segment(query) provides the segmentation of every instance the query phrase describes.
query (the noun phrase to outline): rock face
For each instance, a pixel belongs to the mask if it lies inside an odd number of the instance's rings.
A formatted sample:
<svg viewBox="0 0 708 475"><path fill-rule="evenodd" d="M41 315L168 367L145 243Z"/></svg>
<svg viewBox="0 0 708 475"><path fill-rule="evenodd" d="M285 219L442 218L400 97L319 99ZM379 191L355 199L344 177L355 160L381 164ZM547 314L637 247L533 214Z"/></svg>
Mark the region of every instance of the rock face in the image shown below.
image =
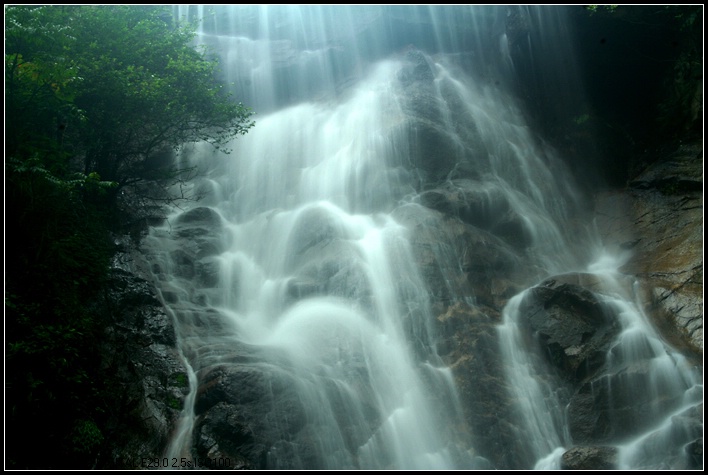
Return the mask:
<svg viewBox="0 0 708 475"><path fill-rule="evenodd" d="M523 217L512 206L509 201L509 196L497 188L491 188L478 181L466 179L456 179L445 183L440 187L421 193L418 199L425 206L439 211L445 214L459 218L462 222L486 231L520 250L530 245L531 237L525 226Z"/></svg>
<svg viewBox="0 0 708 475"><path fill-rule="evenodd" d="M667 338L687 352L702 356L703 342L703 250L702 143L687 143L648 168L631 182L625 191L605 192L598 195L596 209L597 225L605 243L627 253L629 259L620 271L636 276L640 280L644 308Z"/></svg>
<svg viewBox="0 0 708 475"><path fill-rule="evenodd" d="M97 463L98 468L109 469L158 468L150 463L162 456L184 405L184 401L189 389L187 373L176 347L175 333L172 319L166 312L162 304L156 297L153 285L127 269L135 262L126 254L122 254L117 258L122 261L121 268L114 269L104 301L96 303L98 311L108 323L102 343L102 366L111 400L112 413L107 415L106 440L110 441Z"/></svg>
<svg viewBox="0 0 708 475"><path fill-rule="evenodd" d="M319 461L306 453L307 444L301 440L307 437L307 423L304 412L287 374L265 368L245 365L230 365L212 369L201 376L195 407L196 420L194 442L196 452L199 457L232 461L230 468L286 468L288 460L293 463L299 458L306 466L319 467ZM278 429L293 435L290 441L277 440ZM272 461L273 453L277 453L277 459Z"/></svg>
<svg viewBox="0 0 708 475"><path fill-rule="evenodd" d="M577 283L594 280L592 275L570 274L550 278L527 292L519 310L524 317L529 332L538 335L539 340L550 363L562 372L567 379L581 381L589 374L595 373L605 363L605 354L620 330L618 323L609 310L605 308L594 293Z"/></svg>
<svg viewBox="0 0 708 475"><path fill-rule="evenodd" d="M621 359L608 360L622 329L616 311L601 295L639 292L640 301L663 338L698 363L702 354L702 209L700 173L700 147L687 145L680 148L668 161L660 162L633 181L626 191L598 195L596 224L606 245L618 252L626 252L627 259L617 280L609 283L593 274L567 274L550 277L527 292L520 309L528 335L536 335L539 347L560 387L566 384L561 403L568 406L568 423L572 442L579 445L564 453L560 465L567 469L617 469L617 449L606 444L634 436L658 422L655 415L679 405L684 392L669 385L658 391L664 395L658 401L652 390L642 390L652 378L652 355L615 367L616 377L604 373ZM432 210L427 219L399 210L395 218L413 229L413 243L419 263L433 293L440 334L440 354L450 364L456 378L474 448L496 468L524 468L525 454L514 442L520 426L513 414L513 402L508 398L510 382L504 380L495 328L505 302L533 278L533 273L517 271L525 260L519 230L507 233L497 223L514 221L501 201L496 204L473 186L464 187L465 180L454 180L420 194L418 203ZM702 450L702 414L695 408L671 419L671 441L657 442L656 455L645 466L701 468L695 454ZM663 452L667 446L685 441L688 448L685 454ZM448 262L440 251L441 242L457 243L455 249L447 248ZM460 277L441 287L440 272ZM476 302L472 307L455 299L470 298ZM457 274L449 269L464 262Z"/></svg>
<svg viewBox="0 0 708 475"><path fill-rule="evenodd" d="M513 384L504 377L503 362L500 357L500 351L496 327L500 320L499 310L484 306L471 306L464 303L455 303L437 317L441 341L438 351L445 361L449 361L452 372L455 376L459 398L465 410L465 422L460 424L469 431L469 443L477 450L478 456L487 461L488 468L523 468L524 454L519 442L519 422L514 416L512 399L509 385Z"/></svg>
<svg viewBox="0 0 708 475"><path fill-rule="evenodd" d="M468 117L443 126L442 110L452 113L462 105L435 90L433 67L420 51L409 51L398 77L402 87L399 99L407 118L399 125L410 143L410 174L416 177L416 198L392 211L394 219L409 230L412 252L428 288L437 329L437 354L452 369L464 415L457 431L464 433L480 467L502 469L523 469L530 458L520 440L522 427L510 389L515 382L505 378L497 329L507 301L541 279L528 252L535 232L501 188L485 187L483 177L492 167L478 146L478 128ZM547 377L563 388L559 397L566 408L572 448L562 454L562 469L598 470L618 468L618 450L610 445L658 422L645 414L677 406L677 394L663 391L659 403L655 394L638 392L624 380L644 382L648 378L651 356L624 365L611 362L613 346L622 329L615 310L603 298L607 283L588 273L551 276L529 289L520 305L521 325L548 367ZM646 170L622 192L607 192L597 195L596 224L606 245L628 254L621 271L629 276L615 284L630 292L636 275L641 302L664 338L697 361L702 357L702 146L685 144L673 156ZM183 344L187 358L199 362L194 408L193 451L198 457L229 459L231 468L326 468L310 448L317 426L308 421L288 375L270 365L252 366L256 349L214 346L208 350ZM121 270L115 275L114 322L107 330L105 367L125 396L117 401L117 414L129 414L123 421L115 417L116 443L104 467L131 468L139 465L141 457L160 457L188 391L186 372L175 349L175 327L145 281ZM163 300L169 303L184 335L197 338L204 332L227 332L211 305L218 304L219 255L223 250L221 217L210 208L196 208L180 216L174 223L170 248L152 251L151 264L132 264L146 275L154 275ZM315 210L293 234L298 240L288 263L295 276L287 284L286 293L294 299L325 294L352 298L364 307L371 306L362 268L336 265L351 250L325 216ZM702 467L702 412L697 407L673 416L670 428L687 440L684 460L666 462L668 467ZM350 454L340 454L343 466L357 466L351 456L363 443L360 433L343 427ZM377 412L364 410L371 429L380 423Z"/></svg>
<svg viewBox="0 0 708 475"><path fill-rule="evenodd" d="M430 210L411 204L396 209L393 214L395 219L410 230L410 240L417 263L430 290L435 313L444 313L447 307L459 300L472 299L479 303L499 310L508 299L523 289L522 284L529 276L530 272L522 265L523 259L509 244L487 231L462 222L453 215L446 215L436 210Z"/></svg>
<svg viewBox="0 0 708 475"><path fill-rule="evenodd" d="M115 387L115 414L109 416L107 439L111 441L97 466L110 469L163 468L168 446L175 430L190 390L188 371L176 345L175 318L185 314L173 311L169 313L163 303L183 302L182 309L200 316L194 325L207 325L214 319L203 307L218 274L218 264L212 257L221 251L220 239L216 237L221 221L221 217L209 208L197 208L181 215L171 228L177 245L173 248L156 250L144 241L137 249L132 242L122 243L122 250L115 258L113 275L104 301L94 304L109 323L106 327L102 365L107 375L107 385ZM189 294L180 283L185 281L196 282L201 290Z"/></svg>
<svg viewBox="0 0 708 475"><path fill-rule="evenodd" d="M617 448L609 446L590 446L586 447L576 447L564 453L561 462L561 469L566 470L612 470L617 469Z"/></svg>

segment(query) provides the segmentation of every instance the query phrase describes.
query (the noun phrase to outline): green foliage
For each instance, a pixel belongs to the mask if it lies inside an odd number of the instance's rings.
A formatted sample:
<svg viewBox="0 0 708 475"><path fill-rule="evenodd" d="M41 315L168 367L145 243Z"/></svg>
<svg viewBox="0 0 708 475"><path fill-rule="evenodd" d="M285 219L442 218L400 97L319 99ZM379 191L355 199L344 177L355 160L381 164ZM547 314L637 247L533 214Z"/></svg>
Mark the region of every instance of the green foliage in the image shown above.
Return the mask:
<svg viewBox="0 0 708 475"><path fill-rule="evenodd" d="M180 388L185 388L189 387L189 383L187 374L182 372L178 372L170 375L170 384L174 385Z"/></svg>
<svg viewBox="0 0 708 475"><path fill-rule="evenodd" d="M606 11L604 12L612 13L617 9L618 5L585 5L584 8L592 14L597 13L601 11Z"/></svg>
<svg viewBox="0 0 708 475"><path fill-rule="evenodd" d="M575 125L579 126L582 125L586 123L590 120L590 115L586 113L575 117L572 119Z"/></svg>
<svg viewBox="0 0 708 475"><path fill-rule="evenodd" d="M100 445L103 441L104 438L99 428L93 421L87 420L78 420L74 427L71 438L71 444L74 452L78 455L86 457L93 453Z"/></svg>
<svg viewBox="0 0 708 475"><path fill-rule="evenodd" d="M183 407L182 401L179 399L173 396L168 396L167 401L167 405L172 409L177 410L181 410Z"/></svg>
<svg viewBox="0 0 708 475"><path fill-rule="evenodd" d="M665 80L666 98L658 105L658 118L659 126L680 136L691 130L697 133L702 133L703 75L702 6L674 6L665 8L673 13L675 20L679 23L680 41L681 46L679 55L674 62L668 78Z"/></svg>
<svg viewBox="0 0 708 475"><path fill-rule="evenodd" d="M188 142L206 141L221 149L235 137L246 132L253 124L250 110L232 99L214 79L217 66L205 53L190 46L195 32L193 25L174 24L168 7L116 6L16 6L6 8L6 115L14 119L8 123L6 154L24 159L37 153L52 173L66 172L70 167L87 175L95 171L107 180L118 184L116 191L123 188L139 189L140 184L177 176L180 171L168 164L155 169L152 157L167 150L175 149Z"/></svg>
<svg viewBox="0 0 708 475"><path fill-rule="evenodd" d="M131 220L131 215L149 214L159 200L174 199L165 192L145 197L144 190L167 190L171 180L185 178L165 153L188 142L205 140L220 148L252 126L250 110L231 98L214 79L218 65L192 46L194 26L173 23L169 6L123 6L18 5L5 7L5 135L5 226L8 245L5 261L6 427L13 437L8 442L6 463L9 468L91 468L108 432L105 427L107 408L99 350L105 325L87 303L98 300L114 250L110 233ZM42 446L42 458L33 455ZM84 457L68 457L72 453L88 455Z"/></svg>

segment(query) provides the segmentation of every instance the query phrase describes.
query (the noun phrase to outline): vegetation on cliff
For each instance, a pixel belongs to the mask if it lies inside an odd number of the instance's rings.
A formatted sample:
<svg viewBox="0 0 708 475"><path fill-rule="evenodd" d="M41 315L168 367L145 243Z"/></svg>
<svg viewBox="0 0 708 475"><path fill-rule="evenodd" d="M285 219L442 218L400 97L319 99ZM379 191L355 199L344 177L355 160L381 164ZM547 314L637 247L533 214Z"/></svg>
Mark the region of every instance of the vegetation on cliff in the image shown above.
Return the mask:
<svg viewBox="0 0 708 475"><path fill-rule="evenodd" d="M7 241L5 267L6 394L7 466L11 468L90 468L103 438L101 430L110 388L102 387L97 355L103 322L86 304L101 288L113 251L109 233L125 230L151 216L160 202L183 198L167 192L170 185L185 178L187 171L173 167L172 152L186 142L207 141L220 148L253 125L250 109L234 101L214 79L218 63L192 45L195 26L174 23L169 7L139 6L9 6L5 8L5 225Z"/></svg>

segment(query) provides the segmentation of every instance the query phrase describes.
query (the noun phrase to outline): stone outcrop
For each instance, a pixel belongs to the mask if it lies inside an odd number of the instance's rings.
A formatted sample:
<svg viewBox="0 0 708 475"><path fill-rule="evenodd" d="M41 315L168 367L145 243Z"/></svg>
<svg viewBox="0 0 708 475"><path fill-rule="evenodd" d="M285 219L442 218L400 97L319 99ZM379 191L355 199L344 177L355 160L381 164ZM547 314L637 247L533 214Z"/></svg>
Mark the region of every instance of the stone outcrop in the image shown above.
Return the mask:
<svg viewBox="0 0 708 475"><path fill-rule="evenodd" d="M593 274L567 274L553 277L526 292L519 310L529 334L536 335L542 352L560 380L570 383L567 400L564 395L561 404L567 407L568 429L573 443L579 444L564 455L561 466L568 469L609 469L617 467L616 449L609 451L603 446L632 438L647 431L647 436L641 443L642 450L632 457L631 466L699 469L702 465L695 455L702 448L702 415L700 375L690 382L691 376L683 369L689 362L681 363L682 368L664 369L677 356L664 352L663 345L658 338L633 332L618 334L624 325L618 312L626 311L601 295L615 295L631 289L632 276L604 281ZM675 450L683 445L685 450Z"/></svg>
<svg viewBox="0 0 708 475"><path fill-rule="evenodd" d="M212 369L201 376L195 407L196 418L194 433L194 441L197 457L228 460L233 464L230 468L268 468L268 452L273 450L274 444L280 443L281 454L278 460L292 460L304 456L304 452L293 453L296 447L305 446L297 441L306 424L304 412L287 375L277 371L273 368L231 364ZM280 438L281 432L293 435L288 447ZM316 460L308 460L310 466L315 466Z"/></svg>
<svg viewBox="0 0 708 475"><path fill-rule="evenodd" d="M434 313L442 313L450 305L459 300L474 300L478 303L500 310L508 299L523 289L523 284L529 277L529 269L520 264L524 261L511 246L490 232L465 223L453 215L448 215L410 203L393 211L394 218L410 230L409 237L417 265L430 290Z"/></svg>
<svg viewBox="0 0 708 475"><path fill-rule="evenodd" d="M455 179L447 182L438 187L421 193L418 199L424 206L440 211L445 214L459 218L463 222L475 227L485 230L517 249L523 249L531 244L531 237L524 223L524 218L510 205L508 194L503 193L501 189L490 187L479 181L466 179Z"/></svg>
<svg viewBox="0 0 708 475"><path fill-rule="evenodd" d="M621 330L619 319L602 295L622 294L629 296L638 291L647 312L662 335L676 347L698 359L702 351L702 215L700 146L684 146L669 160L662 160L632 182L624 192L598 194L595 223L607 248L616 253L625 253L628 259L612 283L592 274L577 273L554 276L527 291L520 309L527 332L538 337L539 349L549 366L548 378L554 378L567 389L559 392L568 408L569 428L575 447L563 455L562 466L568 469L608 469L617 468L617 449L607 444L636 435L656 423L657 401L650 391L636 391L649 380L651 355L627 367L614 368L621 376L606 376L609 353ZM395 210L394 218L411 229L411 242L419 268L430 288L434 313L438 315L439 353L453 369L474 447L496 468L524 468L524 463L533 458L514 442L522 425L514 417L513 405L501 363L495 327L506 302L534 280L534 269L524 251L531 242L523 221L500 190L486 187L479 177L486 164L476 156L478 168L469 170L465 159L472 151L458 148L459 130L474 130L474 124L457 125L457 132L446 130L436 132L445 144L432 146L433 151L413 149L413 166L421 180L416 203L430 210L426 213L409 205ZM399 74L407 92L404 102L407 113L416 118L417 128L434 121L441 108L455 106L425 98L430 95L428 66L409 51L409 66ZM673 422L691 447L702 447L702 439L695 428L703 423L695 414ZM667 389L660 406L677 407L681 392ZM677 460L671 467L691 465Z"/></svg>
<svg viewBox="0 0 708 475"><path fill-rule="evenodd" d="M584 446L582 447L575 447L565 452L562 457L561 462L561 470L612 470L617 469L617 448L610 446Z"/></svg>
<svg viewBox="0 0 708 475"><path fill-rule="evenodd" d="M702 358L703 340L703 223L702 143L686 143L667 157L663 157L630 182L626 190L599 193L596 200L596 223L604 242L612 249L627 254L627 262L619 269L624 273L636 276L639 281L644 309L652 318L654 323L672 343L687 353Z"/></svg>
<svg viewBox="0 0 708 475"><path fill-rule="evenodd" d="M214 321L213 314L203 308L217 279L219 268L213 256L221 251L221 242L217 233L221 224L221 217L209 208L196 208L175 218L170 232L176 245L168 249L154 248L150 241L142 241L138 247L131 241L119 242L120 251L114 259L113 272L104 301L96 302L97 309L109 323L106 327L102 365L106 374L108 387L114 387L112 404L116 411L108 417L106 438L111 444L102 454L98 467L112 469L164 468L164 458L190 390L188 372L176 343L177 334L175 316L179 322L180 310L196 315L194 326L207 325ZM197 291L187 292L181 281L198 282ZM174 315L168 312L163 302L174 304L181 302Z"/></svg>
<svg viewBox="0 0 708 475"><path fill-rule="evenodd" d="M616 319L593 292L577 283L582 282L595 283L594 275L569 274L549 278L539 285L532 288L526 293L519 310L524 319L529 333L538 335L539 341L550 364L557 368L566 379L573 381L581 381L587 376L593 374L604 365L606 353L619 332L620 327Z"/></svg>
<svg viewBox="0 0 708 475"><path fill-rule="evenodd" d="M440 340L438 350L441 357L449 363L455 378L460 401L465 409L465 421L460 425L468 430L470 443L492 468L523 468L524 455L518 439L520 425L513 415L513 401L510 395L510 382L504 376L503 362L500 356L497 328L500 319L499 310L484 306L473 306L460 302L450 306L446 311L437 317Z"/></svg>
<svg viewBox="0 0 708 475"><path fill-rule="evenodd" d="M176 347L175 332L172 319L157 298L152 284L127 268L135 268L133 258L141 258L135 253L120 253L117 258L120 262L112 273L104 300L96 303L96 311L107 323L101 343L102 351L101 367L105 378L106 395L110 398L111 413L107 415L107 421L104 431L108 446L103 449L96 466L105 469L129 469L148 468L151 462L162 457L176 423L181 413L189 387L187 372Z"/></svg>

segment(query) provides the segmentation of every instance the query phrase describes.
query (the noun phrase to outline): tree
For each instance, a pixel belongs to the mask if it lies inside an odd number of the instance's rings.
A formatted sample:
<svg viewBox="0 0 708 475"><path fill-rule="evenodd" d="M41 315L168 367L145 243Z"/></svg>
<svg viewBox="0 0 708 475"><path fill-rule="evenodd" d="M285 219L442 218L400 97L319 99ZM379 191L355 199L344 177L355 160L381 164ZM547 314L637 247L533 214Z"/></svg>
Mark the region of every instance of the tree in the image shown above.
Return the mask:
<svg viewBox="0 0 708 475"><path fill-rule="evenodd" d="M115 182L113 196L134 196L145 182L160 183L167 178L178 176L179 171L164 159L166 153L188 142L206 141L220 148L253 125L251 110L233 100L214 79L217 63L191 45L195 32L194 25L175 23L167 7L117 6L14 6L6 9L6 116L11 119L7 129L6 156L26 159L39 151L48 170L62 178L67 172L96 173L101 180Z"/></svg>
<svg viewBox="0 0 708 475"><path fill-rule="evenodd" d="M5 261L6 421L9 436L6 464L11 468L91 468L104 437L107 405L113 399L111 388L103 388L98 347L104 325L86 303L97 298L114 250L110 232L133 216L146 214L154 200L176 199L165 192L171 180L184 178L166 155L186 142L207 141L220 148L252 126L251 111L231 98L215 80L216 61L193 47L194 25L174 23L168 6L6 6L5 97L5 224L7 249Z"/></svg>

